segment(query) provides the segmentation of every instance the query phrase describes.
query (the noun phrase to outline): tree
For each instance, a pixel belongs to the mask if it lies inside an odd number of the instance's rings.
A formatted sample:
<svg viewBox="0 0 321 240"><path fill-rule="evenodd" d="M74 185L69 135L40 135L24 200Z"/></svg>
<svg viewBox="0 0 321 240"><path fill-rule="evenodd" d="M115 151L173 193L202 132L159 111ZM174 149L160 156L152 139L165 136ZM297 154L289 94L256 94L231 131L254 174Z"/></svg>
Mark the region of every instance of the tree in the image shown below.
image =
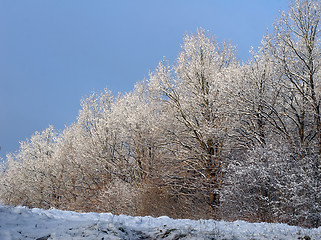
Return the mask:
<svg viewBox="0 0 321 240"><path fill-rule="evenodd" d="M283 109L282 114L285 116L284 121L292 135L292 143L293 149L298 155L297 160L307 172L302 174L308 175L321 185L321 117L320 113L321 95L320 67L321 59L320 31L321 5L319 1L313 0L296 0L291 2L288 14L283 13L281 18L275 26L273 34L269 43L275 62L279 65L282 75L283 93L282 97L283 103Z"/></svg>
<svg viewBox="0 0 321 240"><path fill-rule="evenodd" d="M4 171L2 183L1 196L5 203L17 204L22 204L31 207L37 207L48 208L50 205L51 199L55 197L54 194L56 187L54 180L55 176L55 163L51 161L55 151L57 143L61 140L58 134L51 125L47 129L42 132L36 132L30 139L20 143L20 150L15 154L8 155L7 165Z"/></svg>
<svg viewBox="0 0 321 240"><path fill-rule="evenodd" d="M197 35L186 36L184 44L176 65L172 68L161 62L150 80L150 85L159 89L163 95L160 99L167 104L169 115L174 117L165 126L171 149L175 149L174 156L177 161L177 169L173 169L168 179L173 189L179 194L196 196L195 192L202 190L202 195L207 194L206 202L215 210L219 203L219 191L222 178L222 166L225 156L224 147L227 142L227 135L231 121L231 109L233 105L230 96L232 75L234 68L237 64L235 59L234 50L228 43L221 46L207 37L202 29Z"/></svg>
<svg viewBox="0 0 321 240"><path fill-rule="evenodd" d="M224 192L227 199L224 199L225 211L232 210L233 214L243 212L243 217L265 221L283 221L293 224L300 224L311 227L320 226L320 200L318 192L320 192L320 143L319 139L320 129L320 86L320 54L319 35L320 5L319 1L299 0L291 2L289 13L282 13L282 17L275 25L274 33L265 37L261 48L253 63L247 66L244 76L248 84L240 97L241 111L245 113L241 119L245 124L241 123L239 128L241 135L246 141L248 149L244 156L234 159L228 168L224 185ZM258 215L254 216L255 211Z"/></svg>
<svg viewBox="0 0 321 240"><path fill-rule="evenodd" d="M248 63L243 65L241 69L240 78L242 84L238 84L239 88L235 95L235 100L238 104L237 112L239 120L235 130L238 133L234 136L241 149L249 149L257 145L264 146L272 134L278 134L284 130L279 120L280 116L278 113L278 106L277 106L281 91L280 78L277 67L274 63L268 50L266 41L262 41L262 45L256 54L252 48L252 58ZM271 129L271 125L275 126L275 129Z"/></svg>
<svg viewBox="0 0 321 240"><path fill-rule="evenodd" d="M291 2L288 14L284 12L274 28L274 33L270 38L269 44L272 56L273 55L275 63L278 64L283 79L282 86L284 90L283 99L284 102L283 111L288 121L292 121L292 125L296 126L296 133L298 141L293 140L294 144L298 144L301 149L305 149L314 144L319 154L321 154L321 128L320 105L320 49L320 25L321 9L320 2L315 0L296 0Z"/></svg>

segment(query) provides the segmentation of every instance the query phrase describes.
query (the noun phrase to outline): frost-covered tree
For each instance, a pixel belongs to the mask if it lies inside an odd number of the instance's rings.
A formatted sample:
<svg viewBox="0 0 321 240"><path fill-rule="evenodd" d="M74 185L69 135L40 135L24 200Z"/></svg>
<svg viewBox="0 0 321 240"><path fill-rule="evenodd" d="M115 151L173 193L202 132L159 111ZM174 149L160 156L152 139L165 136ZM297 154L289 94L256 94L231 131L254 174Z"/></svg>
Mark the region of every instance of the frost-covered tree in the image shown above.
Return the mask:
<svg viewBox="0 0 321 240"><path fill-rule="evenodd" d="M52 126L50 126L42 132L37 132L28 140L21 142L19 151L17 153L8 155L6 165L2 177L1 198L5 203L26 205L32 207L41 207L45 208L50 207L51 199L55 198L55 192L58 188L55 184L55 162L51 161L55 151L57 143L61 140Z"/></svg>
<svg viewBox="0 0 321 240"><path fill-rule="evenodd" d="M269 42L271 53L282 75L282 92L279 113L283 115L283 123L287 129L289 142L292 146L292 151L295 156L294 159L303 171L299 173L302 181L308 176L310 180L304 180L312 185L306 188L305 196L311 196L300 200L315 204L316 195L308 190L313 186L319 186L319 193L321 189L321 118L320 112L321 96L320 82L321 56L320 33L321 6L320 1L312 0L296 0L291 2L290 7L287 13L283 13L280 19L275 25L273 34L270 38Z"/></svg>
<svg viewBox="0 0 321 240"><path fill-rule="evenodd" d="M205 31L201 30L196 35L186 36L182 49L175 66L171 67L161 62L154 74L151 75L150 86L159 89L164 96L160 99L167 104L168 112L171 118L165 127L169 145L173 150L173 156L177 162L176 167L169 172L168 180L170 185L176 193L191 196L201 195L203 202L207 202L213 209L219 204L219 191L222 178L222 167L226 154L225 150L228 143L227 137L231 124L231 110L233 106L230 92L233 85L233 71L237 64L235 58L234 49L228 44L220 45L206 36Z"/></svg>
<svg viewBox="0 0 321 240"><path fill-rule="evenodd" d="M109 201L114 198L115 192L121 200L123 206L116 206L113 208L118 208L120 212L127 208L134 214L139 214L146 211L150 214L155 214L147 209L152 207L146 202L142 204L141 199L145 197L147 200L148 190L154 186L155 172L159 170L160 161L159 152L159 135L157 129L157 114L156 105L150 101L148 92L146 82L141 82L136 84L134 90L126 94L121 96L114 102L111 114L109 118L109 127L117 135L119 148L115 149L116 153L120 158L114 171L118 173L113 178L111 187L107 184L102 194L101 201ZM154 205L154 209L158 208ZM110 203L111 205L116 203Z"/></svg>
<svg viewBox="0 0 321 240"><path fill-rule="evenodd" d="M127 183L131 183L137 174L137 169L132 161L127 149L127 144L122 138L122 129L114 124L123 122L123 119L119 119L115 114L118 108L110 92L106 90L100 94L94 93L82 101L82 108L79 113L78 120L66 135L65 144L66 148L63 153L68 162L72 164L75 172L72 184L78 207L88 210L92 209L90 204L95 203L92 207L95 210L112 210L112 206L109 206L101 200L101 195L113 184L115 179L119 182Z"/></svg>
<svg viewBox="0 0 321 240"><path fill-rule="evenodd" d="M282 13L281 17L274 26L274 32L269 39L270 50L275 62L278 66L283 79L282 84L283 91L281 96L283 101L282 105L283 109L282 114L285 115L284 125L289 124L294 126L294 130L287 126L287 130L293 144L304 150L315 146L319 154L321 154L321 132L320 99L320 59L321 55L320 40L320 28L321 6L319 1L313 0L296 0L291 2L290 7L288 12ZM295 136L289 132L295 130Z"/></svg>
<svg viewBox="0 0 321 240"><path fill-rule="evenodd" d="M241 120L246 120L245 125L241 122L241 129L244 136L252 143L243 157L233 159L229 166L224 180L225 212L232 209L233 214L244 217L266 221L283 221L294 224L300 224L311 227L320 225L320 200L319 196L321 181L319 142L320 94L319 86L320 64L319 26L320 14L320 1L301 0L303 1L292 1L288 13L282 13L281 19L276 23L274 33L266 36L258 55L254 57L254 69L252 63L248 65L244 77L252 83L252 87L245 86L246 93L240 96L241 103L247 103L242 105L245 115Z"/></svg>
<svg viewBox="0 0 321 240"><path fill-rule="evenodd" d="M277 110L277 106L281 87L279 83L280 75L277 68L267 50L266 42L262 40L262 45L256 54L252 48L252 58L248 63L243 65L240 72L240 76L239 91L237 91L234 98L238 103L237 113L239 117L239 120L236 125L235 130L237 133L235 136L236 140L241 148L247 149L257 145L264 146L268 138L278 130L276 130L271 129L271 124L277 124L279 116ZM276 125L279 131L283 131L282 126Z"/></svg>

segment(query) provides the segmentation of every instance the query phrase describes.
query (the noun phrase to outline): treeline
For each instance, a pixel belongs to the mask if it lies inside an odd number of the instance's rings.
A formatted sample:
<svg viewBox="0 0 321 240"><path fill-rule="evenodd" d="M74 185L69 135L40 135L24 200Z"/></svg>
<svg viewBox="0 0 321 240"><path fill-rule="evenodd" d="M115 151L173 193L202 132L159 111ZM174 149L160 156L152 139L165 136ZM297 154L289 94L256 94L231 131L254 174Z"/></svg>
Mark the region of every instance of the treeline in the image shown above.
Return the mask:
<svg viewBox="0 0 321 240"><path fill-rule="evenodd" d="M309 227L321 226L321 167L320 163L321 147L321 65L320 24L321 6L318 0L297 0L291 2L288 12L281 15L274 25L274 30L264 36L262 43L249 62L241 64L236 58L234 47L227 43L218 43L201 30L194 35L186 36L180 53L175 64L171 65L165 60L161 61L148 80L138 83L132 92L115 98L107 89L83 99L77 121L59 133L51 126L43 132L36 132L29 140L22 142L19 151L9 155L2 168L0 182L0 200L6 204L45 208L55 208L80 211L104 211L118 214L168 216L176 218L211 218L229 220L244 219L250 221L282 222Z"/></svg>

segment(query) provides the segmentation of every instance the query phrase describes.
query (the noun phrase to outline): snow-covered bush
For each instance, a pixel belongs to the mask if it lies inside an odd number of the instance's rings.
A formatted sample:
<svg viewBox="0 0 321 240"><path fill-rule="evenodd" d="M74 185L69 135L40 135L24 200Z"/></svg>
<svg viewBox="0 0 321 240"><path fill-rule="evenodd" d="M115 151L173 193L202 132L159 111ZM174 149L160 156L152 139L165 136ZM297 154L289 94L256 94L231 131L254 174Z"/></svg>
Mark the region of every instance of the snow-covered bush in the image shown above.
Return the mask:
<svg viewBox="0 0 321 240"><path fill-rule="evenodd" d="M285 222L291 224L312 227L316 227L320 225L321 215L320 187L315 174L311 171L315 156L311 156L302 158L296 153L290 150L289 146L283 145L272 145L259 146L247 152L243 160L239 160L231 162L227 170L223 191L222 212L230 219L246 219L252 221L277 222Z"/></svg>

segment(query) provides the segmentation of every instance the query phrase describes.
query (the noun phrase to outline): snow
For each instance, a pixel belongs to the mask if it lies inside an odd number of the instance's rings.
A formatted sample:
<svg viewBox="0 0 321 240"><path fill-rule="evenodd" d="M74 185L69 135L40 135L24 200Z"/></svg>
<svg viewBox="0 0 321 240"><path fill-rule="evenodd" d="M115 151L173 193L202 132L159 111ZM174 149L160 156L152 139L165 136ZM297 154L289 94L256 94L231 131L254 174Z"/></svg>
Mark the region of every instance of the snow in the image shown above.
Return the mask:
<svg viewBox="0 0 321 240"><path fill-rule="evenodd" d="M33 239L42 240L61 239L65 240L74 239L108 239L112 240L121 239L227 239L233 239L237 240L250 239L321 239L321 227L313 229L306 229L294 226L283 224L257 223L249 223L242 221L229 222L209 220L195 220L181 219L175 220L165 216L157 218L149 217L134 217L123 215L118 216L110 213L79 213L68 211L63 211L54 209L46 210L36 208L32 209L20 206L16 207L12 207L0 205L0 240Z"/></svg>

